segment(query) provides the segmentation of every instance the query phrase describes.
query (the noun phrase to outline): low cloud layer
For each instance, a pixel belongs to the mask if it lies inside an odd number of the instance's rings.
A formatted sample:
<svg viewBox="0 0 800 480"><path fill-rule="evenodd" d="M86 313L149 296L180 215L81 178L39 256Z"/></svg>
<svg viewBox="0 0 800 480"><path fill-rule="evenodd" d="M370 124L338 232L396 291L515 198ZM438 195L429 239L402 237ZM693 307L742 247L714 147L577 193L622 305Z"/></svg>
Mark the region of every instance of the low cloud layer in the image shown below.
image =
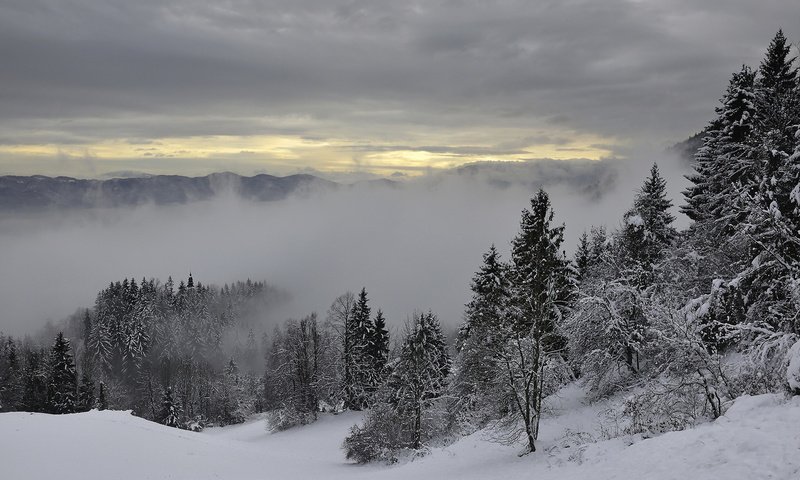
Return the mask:
<svg viewBox="0 0 800 480"><path fill-rule="evenodd" d="M48 319L59 320L80 307L91 306L98 290L123 277L185 278L190 271L200 282L218 284L249 278L263 280L288 291L294 300L282 310L269 313L270 322L317 312L323 315L332 300L339 294L366 286L374 308L383 308L391 325L398 326L416 309L433 309L449 327L460 323L464 303L469 300L469 282L484 253L493 242L504 253L518 227L520 213L539 184L543 184L552 197L558 222L567 222L566 249L571 252L581 231L594 223L615 227L649 169L649 162L611 161L604 164L572 166L532 162L518 165L480 165L426 177L397 187L370 185L276 202L248 203L231 196L182 206L93 211L55 216L44 214L22 218L11 216L0 219L0 331L15 334L31 333ZM682 187L682 164L674 158L659 158L674 200Z"/></svg>

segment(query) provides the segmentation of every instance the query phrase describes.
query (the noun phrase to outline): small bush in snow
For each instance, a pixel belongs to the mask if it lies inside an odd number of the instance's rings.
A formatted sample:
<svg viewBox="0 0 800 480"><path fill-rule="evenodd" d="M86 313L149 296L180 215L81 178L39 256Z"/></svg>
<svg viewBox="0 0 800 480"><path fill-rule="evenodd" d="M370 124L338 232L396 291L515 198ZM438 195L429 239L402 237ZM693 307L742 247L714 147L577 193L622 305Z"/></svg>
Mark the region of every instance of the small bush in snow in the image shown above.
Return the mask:
<svg viewBox="0 0 800 480"><path fill-rule="evenodd" d="M282 431L296 426L309 424L316 420L316 415L313 413L301 412L291 407L285 407L267 413L267 428L271 431Z"/></svg>

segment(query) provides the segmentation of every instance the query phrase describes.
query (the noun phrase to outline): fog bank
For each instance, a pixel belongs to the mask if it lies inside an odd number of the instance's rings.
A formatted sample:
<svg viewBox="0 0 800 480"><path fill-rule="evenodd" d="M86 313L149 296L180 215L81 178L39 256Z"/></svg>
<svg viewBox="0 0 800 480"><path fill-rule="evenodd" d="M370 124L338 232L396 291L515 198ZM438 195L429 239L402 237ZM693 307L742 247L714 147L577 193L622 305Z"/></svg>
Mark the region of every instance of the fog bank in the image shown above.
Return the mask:
<svg viewBox="0 0 800 480"><path fill-rule="evenodd" d="M434 175L395 186L374 184L273 202L251 203L226 194L213 201L166 207L150 206L20 218L11 216L0 221L0 331L18 335L32 332L50 319L57 321L81 307L92 306L96 293L110 282L127 277L184 278L191 272L196 280L215 285L249 278L266 282L290 292L293 300L282 308L267 314L268 324L317 311L322 317L336 295L366 287L374 310L382 307L390 325L399 326L415 309L434 310L446 326L460 323L464 304L469 300L469 282L484 253L493 242L504 255L518 227L520 214L538 185L543 184L553 200L557 221L567 223L565 248L571 253L580 233L591 224L616 227L649 169L651 161L609 161L601 176L583 178L583 186L560 176L547 176L540 167L474 168L468 172ZM668 157L658 160L676 204L681 202L679 193L685 184L681 162Z"/></svg>

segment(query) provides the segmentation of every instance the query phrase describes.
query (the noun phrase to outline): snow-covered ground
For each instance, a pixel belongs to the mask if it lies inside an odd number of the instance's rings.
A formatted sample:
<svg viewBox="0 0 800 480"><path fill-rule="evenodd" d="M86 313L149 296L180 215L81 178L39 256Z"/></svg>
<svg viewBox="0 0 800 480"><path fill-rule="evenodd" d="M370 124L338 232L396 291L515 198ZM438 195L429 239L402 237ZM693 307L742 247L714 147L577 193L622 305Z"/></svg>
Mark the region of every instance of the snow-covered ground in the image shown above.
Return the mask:
<svg viewBox="0 0 800 480"><path fill-rule="evenodd" d="M570 386L554 404L552 416L542 423L539 452L518 458L520 447L504 446L489 441L481 431L445 448L435 449L426 457L400 465L354 465L346 462L339 447L350 426L360 419L359 413L325 416L315 424L278 433L267 433L262 419L255 419L245 424L193 433L169 428L117 411L92 412L62 416L21 413L0 413L0 478L9 480L70 479L310 479L319 478L420 479L489 479L534 478L538 480L607 479L773 479L800 480L800 396L787 401L776 395L740 398L722 419L687 431L670 433L631 444L632 438L620 438L577 446L568 432L586 432L598 438L602 405L583 406L579 389Z"/></svg>

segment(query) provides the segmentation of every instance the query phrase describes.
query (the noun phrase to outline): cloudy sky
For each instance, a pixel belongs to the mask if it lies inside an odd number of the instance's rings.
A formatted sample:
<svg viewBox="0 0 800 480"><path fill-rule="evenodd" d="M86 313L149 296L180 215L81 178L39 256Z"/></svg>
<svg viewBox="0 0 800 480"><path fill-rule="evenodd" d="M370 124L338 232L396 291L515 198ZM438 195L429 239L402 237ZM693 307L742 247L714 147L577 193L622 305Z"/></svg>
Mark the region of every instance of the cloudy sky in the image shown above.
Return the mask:
<svg viewBox="0 0 800 480"><path fill-rule="evenodd" d="M160 173L204 174L213 171L288 173L306 170L410 174L482 160L598 158L626 155L643 147L661 148L698 131L710 117L729 75L743 63L755 66L776 29L784 26L791 41L800 39L800 31L791 31L800 15L800 2L785 0L605 0L601 1L317 0L103 0L2 0L0 12L0 174L63 174L88 177L126 170Z"/></svg>

